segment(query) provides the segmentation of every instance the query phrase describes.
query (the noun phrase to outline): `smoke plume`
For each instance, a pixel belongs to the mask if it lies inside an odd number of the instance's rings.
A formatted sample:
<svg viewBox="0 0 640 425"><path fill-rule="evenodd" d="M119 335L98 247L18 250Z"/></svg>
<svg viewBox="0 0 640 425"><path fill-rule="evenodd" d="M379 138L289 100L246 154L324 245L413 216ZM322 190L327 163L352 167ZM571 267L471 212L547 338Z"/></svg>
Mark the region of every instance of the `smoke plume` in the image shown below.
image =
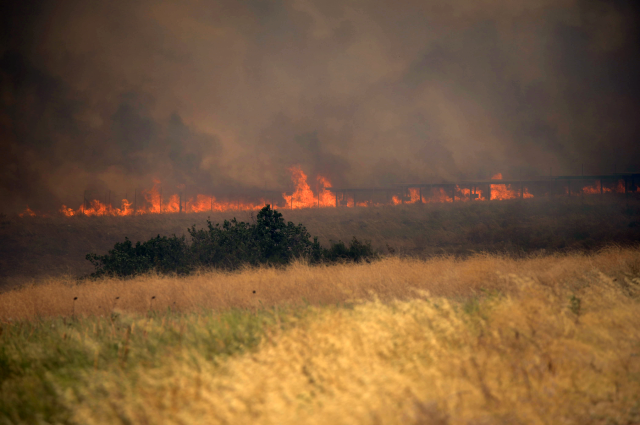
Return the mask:
<svg viewBox="0 0 640 425"><path fill-rule="evenodd" d="M640 97L639 14L634 2L594 0L409 0L405 1L269 0L151 1L44 0L7 3L0 8L0 197L4 211L22 210L27 205L43 209L76 202L84 190L130 192L136 187L149 187L158 180L167 188L186 187L215 195L288 188L288 167L299 164L309 175L323 174L336 186L373 186L407 182L430 182L466 178L487 178L500 171L507 177L580 173L582 164L588 174L637 171L640 164Z"/></svg>

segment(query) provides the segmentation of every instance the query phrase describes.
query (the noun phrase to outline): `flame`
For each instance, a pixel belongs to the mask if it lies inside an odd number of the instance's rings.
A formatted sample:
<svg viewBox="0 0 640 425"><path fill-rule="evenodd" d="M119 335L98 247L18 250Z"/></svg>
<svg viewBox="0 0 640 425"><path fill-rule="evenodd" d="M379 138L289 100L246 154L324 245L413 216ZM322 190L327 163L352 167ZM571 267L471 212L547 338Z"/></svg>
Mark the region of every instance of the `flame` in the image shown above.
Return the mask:
<svg viewBox="0 0 640 425"><path fill-rule="evenodd" d="M521 189L517 188L513 189L511 184L491 184L491 200L500 200L515 199L521 197ZM524 187L522 195L523 198L532 198L535 196L530 193L528 188Z"/></svg>
<svg viewBox="0 0 640 425"><path fill-rule="evenodd" d="M329 191L332 186L327 177L316 175L314 188L308 183L308 177L298 165L288 168L295 189L290 193L282 193L282 200L268 199L276 207L287 209L342 207L365 207L385 205L442 203L458 201L487 201L486 189L455 186L453 190L449 187L423 188L409 188L406 193L392 196L391 200L386 202L375 202L373 191L370 197L363 195L361 200L359 193L343 193ZM252 211L261 209L267 202L264 198L256 202L233 200L218 200L215 196L199 194L188 197L184 195L184 185L176 186L180 193L164 194L160 181L154 181L153 188L138 192L135 203L123 198L119 207L96 200L87 200L76 209L63 205L58 211L63 215L69 217L81 215L90 216L123 216L174 213L183 212L187 213L240 210ZM527 188L517 184L490 183L490 200L502 200L534 197ZM620 179L614 184L605 185L601 191L600 182L582 187L581 192L585 194L614 193L625 193L624 179ZM28 207L19 217L33 217L39 215ZM492 180L503 180L502 173L493 175ZM580 190L572 191L572 195L580 193ZM640 187L632 190L640 192Z"/></svg>
<svg viewBox="0 0 640 425"><path fill-rule="evenodd" d="M432 192L432 196L428 198L429 202L434 202L438 203L443 202L452 202L454 201L444 188L435 188Z"/></svg>
<svg viewBox="0 0 640 425"><path fill-rule="evenodd" d="M589 186L586 186L582 188L582 192L586 194L600 194L601 189L604 191L605 187L601 188L600 182L599 181L593 185ZM609 189L610 192L610 188L605 188Z"/></svg>
<svg viewBox="0 0 640 425"><path fill-rule="evenodd" d="M410 188L409 191L409 195L410 199L409 199L408 203L412 204L418 202L422 203L423 200L421 199L420 190L416 188Z"/></svg>
<svg viewBox="0 0 640 425"><path fill-rule="evenodd" d="M328 179L322 176L317 176L318 190L319 191L320 207L335 207L335 195L331 192L326 189L332 187L332 186ZM320 188L322 189L320 192Z"/></svg>
<svg viewBox="0 0 640 425"><path fill-rule="evenodd" d="M601 181L598 181L592 185L584 186L581 190L582 193L587 194L613 193L625 193L625 187L624 180L622 179L617 181L615 185L607 187L606 185L601 188ZM578 191L575 191L576 193L572 190L572 195L578 194ZM567 187L564 192L568 194L569 191Z"/></svg>
<svg viewBox="0 0 640 425"><path fill-rule="evenodd" d="M425 204L434 203L453 202L450 196L444 188L430 188L432 189L423 188L422 191L418 188L408 188L409 196L405 201L406 204L423 203ZM402 197L393 196L391 202L394 206L402 203Z"/></svg>
<svg viewBox="0 0 640 425"><path fill-rule="evenodd" d="M159 181L155 181L152 189L140 191L141 196L135 204L126 199L122 199L120 208L108 205L96 200L87 201L76 209L64 205L59 209L60 213L68 217L81 215L92 216L101 216L106 215L121 216L185 212L189 213L213 211L220 212L235 210L259 210L267 203L263 198L259 202L233 201L219 201L215 196L199 194L188 197L181 194L172 194L167 197L163 196L161 185ZM315 195L307 181L307 176L299 166L294 166L289 169L295 189L291 195L283 194L282 208L292 208L335 207L335 195L327 189L333 187L327 177L317 176L316 181L317 189ZM183 190L184 184L177 188ZM274 200L274 204L278 204L278 200Z"/></svg>
<svg viewBox="0 0 640 425"><path fill-rule="evenodd" d="M481 201L485 200L482 189L475 187L475 194L470 188L461 188L458 186L456 186L456 191L457 199L461 201ZM473 194L476 197L472 197Z"/></svg>
<svg viewBox="0 0 640 425"><path fill-rule="evenodd" d="M232 210L260 210L266 203L263 199L260 203L255 203L240 201L217 201L214 196L201 195L197 195L196 198L190 198L186 201L185 212L202 212L213 211L220 212Z"/></svg>
<svg viewBox="0 0 640 425"><path fill-rule="evenodd" d="M149 206L148 213L162 213L162 203L161 194L158 190L158 186L160 185L160 182L156 180L152 188L148 191L142 191L142 195L146 202ZM170 199L168 205L172 210L176 208L172 201L178 201ZM174 210L170 212L175 212Z"/></svg>
<svg viewBox="0 0 640 425"><path fill-rule="evenodd" d="M421 191L417 188L408 188L409 196L405 201L406 204L423 203L423 204L452 202L454 201L451 197L451 192L443 188L425 188ZM473 200L478 201L482 201L486 200L482 190L476 187L474 194L470 188L461 188L458 184L455 187L455 200L460 201L468 201ZM397 205L402 203L402 199L396 196L392 198L393 205ZM472 199L473 194L478 195Z"/></svg>
<svg viewBox="0 0 640 425"><path fill-rule="evenodd" d="M72 216L76 215L76 213L72 208L65 206L67 205L62 205L62 206L59 211L59 212L68 217L72 217Z"/></svg>
<svg viewBox="0 0 640 425"><path fill-rule="evenodd" d="M31 217L35 217L37 214L28 207L30 206L27 206L24 212L20 213L19 212L19 217L24 217L26 216Z"/></svg>
<svg viewBox="0 0 640 425"><path fill-rule="evenodd" d="M411 204L419 201L419 189L415 188L410 188L408 189L409 193L409 199L404 199L404 203ZM393 196L392 197L391 201L392 205L398 205L403 203L403 198L405 198L405 194L403 193L400 197L395 195Z"/></svg>
<svg viewBox="0 0 640 425"><path fill-rule="evenodd" d="M333 187L328 179L319 175L316 179L316 192L315 196L307 181L307 176L299 166L294 166L289 169L295 189L290 196L283 192L282 196L286 203L286 207L293 209L321 207L335 207L335 195L326 189Z"/></svg>
<svg viewBox="0 0 640 425"><path fill-rule="evenodd" d="M518 188L513 189L511 184L491 184L491 200L500 200L515 199L521 196L526 199L535 197L530 193L528 188L524 187L520 189ZM492 176L492 180L502 180L503 178L501 172Z"/></svg>

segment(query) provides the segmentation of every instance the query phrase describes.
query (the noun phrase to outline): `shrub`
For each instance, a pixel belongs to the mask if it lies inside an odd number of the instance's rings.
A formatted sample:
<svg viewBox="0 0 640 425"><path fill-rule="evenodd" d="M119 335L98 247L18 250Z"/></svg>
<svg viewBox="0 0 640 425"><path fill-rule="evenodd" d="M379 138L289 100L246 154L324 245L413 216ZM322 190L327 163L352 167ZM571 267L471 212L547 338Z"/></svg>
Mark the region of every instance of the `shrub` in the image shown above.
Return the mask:
<svg viewBox="0 0 640 425"><path fill-rule="evenodd" d="M130 276L154 270L161 273L187 274L198 267L211 267L233 270L246 264L253 265L267 264L276 265L286 264L296 258L306 258L312 263L344 261L360 262L377 257L369 242L360 242L354 237L348 247L341 241L332 243L329 249L321 247L316 237L311 241L311 236L302 224L285 223L282 214L267 205L258 213L256 223L238 222L235 218L230 221L225 220L222 225L213 223L208 219L206 229L196 229L195 225L187 230L191 238L190 244L184 237L157 237L143 243L139 242L134 246L127 237L123 243L118 243L105 255L87 254L86 258L93 264L96 270L91 276L96 277L107 275L114 276Z"/></svg>
<svg viewBox="0 0 640 425"><path fill-rule="evenodd" d="M323 250L322 254L325 261L333 262L340 261L351 261L356 262L369 261L374 258L378 257L377 253L372 249L370 242L366 241L363 243L354 237L347 247L341 240L336 243L331 242L331 248Z"/></svg>
<svg viewBox="0 0 640 425"><path fill-rule="evenodd" d="M134 247L132 243L127 237L123 243L116 243L113 250L109 251L107 255L87 254L86 259L90 261L96 269L92 276L97 277L105 275L131 276L137 274L144 273L154 269L162 273L174 272L178 274L186 274L193 268L189 259L189 248L184 237L162 237L158 236L142 243L138 241Z"/></svg>
<svg viewBox="0 0 640 425"><path fill-rule="evenodd" d="M235 219L229 221L225 220L221 227L218 223L214 225L207 219L208 229L196 230L195 226L187 230L192 238L191 251L197 264L231 269L235 269L244 264L256 265L261 264L284 264L297 257L319 258L320 247L316 237L311 243L310 235L302 224L294 225L291 221L285 224L282 214L272 209L267 205L258 214L255 224L239 222Z"/></svg>

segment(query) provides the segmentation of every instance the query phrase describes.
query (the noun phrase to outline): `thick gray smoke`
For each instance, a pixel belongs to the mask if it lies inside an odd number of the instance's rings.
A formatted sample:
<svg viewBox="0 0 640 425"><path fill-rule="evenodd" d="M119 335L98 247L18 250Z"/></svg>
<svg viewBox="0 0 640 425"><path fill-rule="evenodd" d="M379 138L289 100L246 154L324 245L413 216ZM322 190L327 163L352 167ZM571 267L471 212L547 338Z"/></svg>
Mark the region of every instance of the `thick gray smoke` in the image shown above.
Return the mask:
<svg viewBox="0 0 640 425"><path fill-rule="evenodd" d="M634 2L589 0L458 0L359 1L323 0L116 1L72 0L6 3L0 10L0 138L2 142L0 194L3 209L52 208L87 189L124 191L134 187L148 187L157 179L170 189L182 185L210 193L286 188L289 183L287 168L298 163L309 175L324 174L337 186L366 186L460 178L486 178L497 172L513 177L579 173L582 163L587 173L635 171L640 163L640 95L639 14Z"/></svg>

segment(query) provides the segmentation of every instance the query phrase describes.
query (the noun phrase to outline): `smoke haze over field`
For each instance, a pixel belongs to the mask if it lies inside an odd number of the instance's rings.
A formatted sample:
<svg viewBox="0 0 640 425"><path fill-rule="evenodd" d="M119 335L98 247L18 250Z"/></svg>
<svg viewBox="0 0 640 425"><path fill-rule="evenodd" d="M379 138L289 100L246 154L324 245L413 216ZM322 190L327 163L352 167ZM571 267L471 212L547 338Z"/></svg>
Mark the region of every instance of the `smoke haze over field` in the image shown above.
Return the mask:
<svg viewBox="0 0 640 425"><path fill-rule="evenodd" d="M365 186L459 178L487 178L493 174L533 176L550 173L578 174L583 162L586 174L636 170L640 162L640 95L639 14L633 1L469 0L346 1L330 0L114 1L70 0L66 1L17 1L0 7L0 167L0 198L4 210L54 207L87 189L131 190L160 180L169 188L185 185L222 196L232 191L289 187L288 167L298 164L311 176L320 173L337 185Z"/></svg>

